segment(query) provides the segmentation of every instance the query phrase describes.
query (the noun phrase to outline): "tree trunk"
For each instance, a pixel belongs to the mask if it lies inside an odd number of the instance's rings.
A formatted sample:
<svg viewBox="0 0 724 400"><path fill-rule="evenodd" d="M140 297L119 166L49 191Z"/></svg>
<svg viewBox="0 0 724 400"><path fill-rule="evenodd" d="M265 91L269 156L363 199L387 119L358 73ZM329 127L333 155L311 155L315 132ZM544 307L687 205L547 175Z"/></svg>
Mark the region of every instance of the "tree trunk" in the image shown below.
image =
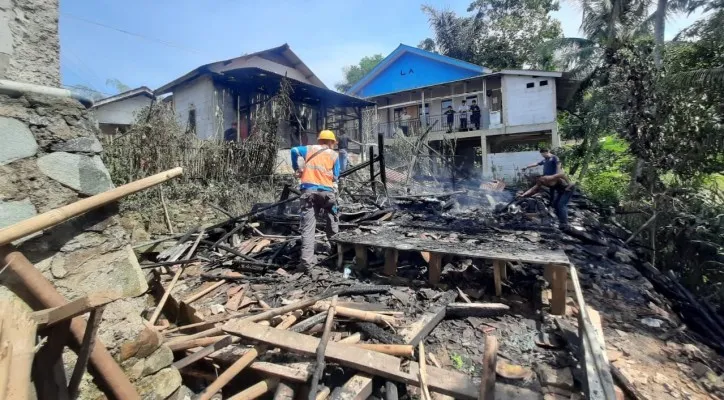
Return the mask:
<svg viewBox="0 0 724 400"><path fill-rule="evenodd" d="M657 0L657 8L655 18L654 34L655 46L653 55L655 67L660 70L662 63L662 55L664 44L664 40L665 20L667 8L667 0Z"/></svg>

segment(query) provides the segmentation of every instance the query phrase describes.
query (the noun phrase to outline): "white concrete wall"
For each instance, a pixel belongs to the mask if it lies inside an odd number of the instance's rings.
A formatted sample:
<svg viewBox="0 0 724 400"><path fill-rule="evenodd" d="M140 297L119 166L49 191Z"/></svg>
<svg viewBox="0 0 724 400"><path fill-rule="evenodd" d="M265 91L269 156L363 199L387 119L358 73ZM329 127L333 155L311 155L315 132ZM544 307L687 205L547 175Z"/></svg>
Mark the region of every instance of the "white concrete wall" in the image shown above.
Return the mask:
<svg viewBox="0 0 724 400"><path fill-rule="evenodd" d="M503 121L506 125L511 126L532 124L547 123L555 121L556 114L555 109L555 78L547 77L536 77L505 75L502 80L503 100ZM525 86L530 83L535 84L531 89ZM540 85L542 81L547 81L548 85L544 86Z"/></svg>
<svg viewBox="0 0 724 400"><path fill-rule="evenodd" d="M488 154L488 161L487 159L490 174L497 178L515 178L518 172L520 172L525 166L541 160L542 158L538 151L523 151L525 152L501 153L496 153ZM530 171L534 173L538 170L537 172L542 174L542 167L535 167L537 168Z"/></svg>
<svg viewBox="0 0 724 400"><path fill-rule="evenodd" d="M215 125L215 112L216 104L214 83L210 77L200 77L180 85L174 89L173 98L175 111L177 120L183 128L187 126L189 110L196 109L196 132L198 137L204 139L213 138L216 132Z"/></svg>
<svg viewBox="0 0 724 400"><path fill-rule="evenodd" d="M139 95L133 97L106 104L93 108L94 115L97 121L102 124L114 124L129 125L134 123L137 115L144 107L148 107L151 103L152 99L144 95Z"/></svg>
<svg viewBox="0 0 724 400"><path fill-rule="evenodd" d="M221 72L241 68L258 68L273 72L280 75L289 77L301 82L313 84L310 80L306 78L302 72L293 68L266 59L256 56L243 60L238 60L229 64L211 68L216 72Z"/></svg>

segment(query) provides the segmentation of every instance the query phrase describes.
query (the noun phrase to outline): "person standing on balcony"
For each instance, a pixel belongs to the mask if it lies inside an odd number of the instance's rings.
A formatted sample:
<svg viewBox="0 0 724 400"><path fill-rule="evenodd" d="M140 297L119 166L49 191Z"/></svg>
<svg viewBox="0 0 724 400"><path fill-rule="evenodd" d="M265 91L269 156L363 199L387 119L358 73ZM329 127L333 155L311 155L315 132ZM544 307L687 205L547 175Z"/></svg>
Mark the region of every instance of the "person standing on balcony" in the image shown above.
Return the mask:
<svg viewBox="0 0 724 400"><path fill-rule="evenodd" d="M468 130L467 125L467 119L468 107L466 104L466 100L462 100L461 106L459 107L458 112L460 120L460 131L466 131Z"/></svg>
<svg viewBox="0 0 724 400"><path fill-rule="evenodd" d="M407 113L407 109L405 108L400 118L401 122L400 121L400 126L402 131L405 136L409 136L409 128L411 116Z"/></svg>
<svg viewBox="0 0 724 400"><path fill-rule="evenodd" d="M476 100L472 100L472 103L470 107L471 117L471 123L475 126L475 130L480 130L481 111L480 107L477 104Z"/></svg>
<svg viewBox="0 0 724 400"><path fill-rule="evenodd" d="M326 234L328 239L338 232L338 213L336 201L337 185L340 173L340 166L338 154L331 147L337 142L334 133L330 130L322 130L318 137L318 145L300 146L291 148L291 160L293 169L301 181L300 189L302 193L300 197L300 208L301 253L299 269L303 271L316 264L315 246L316 216L323 212L326 224ZM301 169L298 164L298 157L304 158L304 165Z"/></svg>
<svg viewBox="0 0 724 400"><path fill-rule="evenodd" d="M447 126L448 128L447 133L452 133L454 124L454 116L455 112L450 104L444 114L446 115L447 121Z"/></svg>

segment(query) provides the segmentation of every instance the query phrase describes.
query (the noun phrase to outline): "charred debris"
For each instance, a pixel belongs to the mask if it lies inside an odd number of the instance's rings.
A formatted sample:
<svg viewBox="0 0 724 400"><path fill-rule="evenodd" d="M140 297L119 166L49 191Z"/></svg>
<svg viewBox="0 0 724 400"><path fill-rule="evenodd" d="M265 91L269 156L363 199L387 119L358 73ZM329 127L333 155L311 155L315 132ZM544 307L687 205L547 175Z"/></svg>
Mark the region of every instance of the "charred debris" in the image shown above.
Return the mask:
<svg viewBox="0 0 724 400"><path fill-rule="evenodd" d="M289 398L474 398L608 398L624 393L629 398L645 398L631 375L611 361L604 332L642 328L663 341L682 336L722 352L724 322L707 304L698 301L671 277L661 273L639 256L632 235L578 192L570 203L571 228L559 230L546 194L515 200L515 190L499 182L458 182L453 189L433 189L385 167L383 157L370 154L372 160L349 170L340 198L340 232L329 244L319 222L317 248L319 263L305 273L295 270L299 254L298 193L290 184L283 187L277 203L255 205L250 212L208 227L197 227L182 235L136 246L144 269L154 270L156 303L145 315L174 353L174 366L180 369L186 386L202 400L223 392L224 398L243 399L260 397Z"/></svg>

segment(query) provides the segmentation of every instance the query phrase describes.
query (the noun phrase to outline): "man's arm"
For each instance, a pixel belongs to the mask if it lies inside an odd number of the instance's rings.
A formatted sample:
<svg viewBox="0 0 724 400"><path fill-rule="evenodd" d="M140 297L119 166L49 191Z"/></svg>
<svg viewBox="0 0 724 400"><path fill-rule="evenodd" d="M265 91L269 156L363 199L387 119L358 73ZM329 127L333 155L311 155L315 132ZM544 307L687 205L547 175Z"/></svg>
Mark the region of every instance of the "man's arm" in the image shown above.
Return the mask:
<svg viewBox="0 0 724 400"><path fill-rule="evenodd" d="M528 168L533 168L537 166L543 165L544 161L543 159L542 161L536 162L538 163L533 163L524 167L523 170L530 169Z"/></svg>
<svg viewBox="0 0 724 400"><path fill-rule="evenodd" d="M338 156L337 159L335 161L333 168L333 173L334 181L337 182L339 181L340 169L341 171L340 160Z"/></svg>
<svg viewBox="0 0 724 400"><path fill-rule="evenodd" d="M536 184L521 195L519 196L522 197L529 197L538 192L541 186L541 184L540 183L536 183Z"/></svg>
<svg viewBox="0 0 724 400"><path fill-rule="evenodd" d="M307 151L307 147L305 146L296 146L298 147L293 147L290 149L291 155L291 161L293 170L296 171L299 169L298 160L299 157L306 159Z"/></svg>

